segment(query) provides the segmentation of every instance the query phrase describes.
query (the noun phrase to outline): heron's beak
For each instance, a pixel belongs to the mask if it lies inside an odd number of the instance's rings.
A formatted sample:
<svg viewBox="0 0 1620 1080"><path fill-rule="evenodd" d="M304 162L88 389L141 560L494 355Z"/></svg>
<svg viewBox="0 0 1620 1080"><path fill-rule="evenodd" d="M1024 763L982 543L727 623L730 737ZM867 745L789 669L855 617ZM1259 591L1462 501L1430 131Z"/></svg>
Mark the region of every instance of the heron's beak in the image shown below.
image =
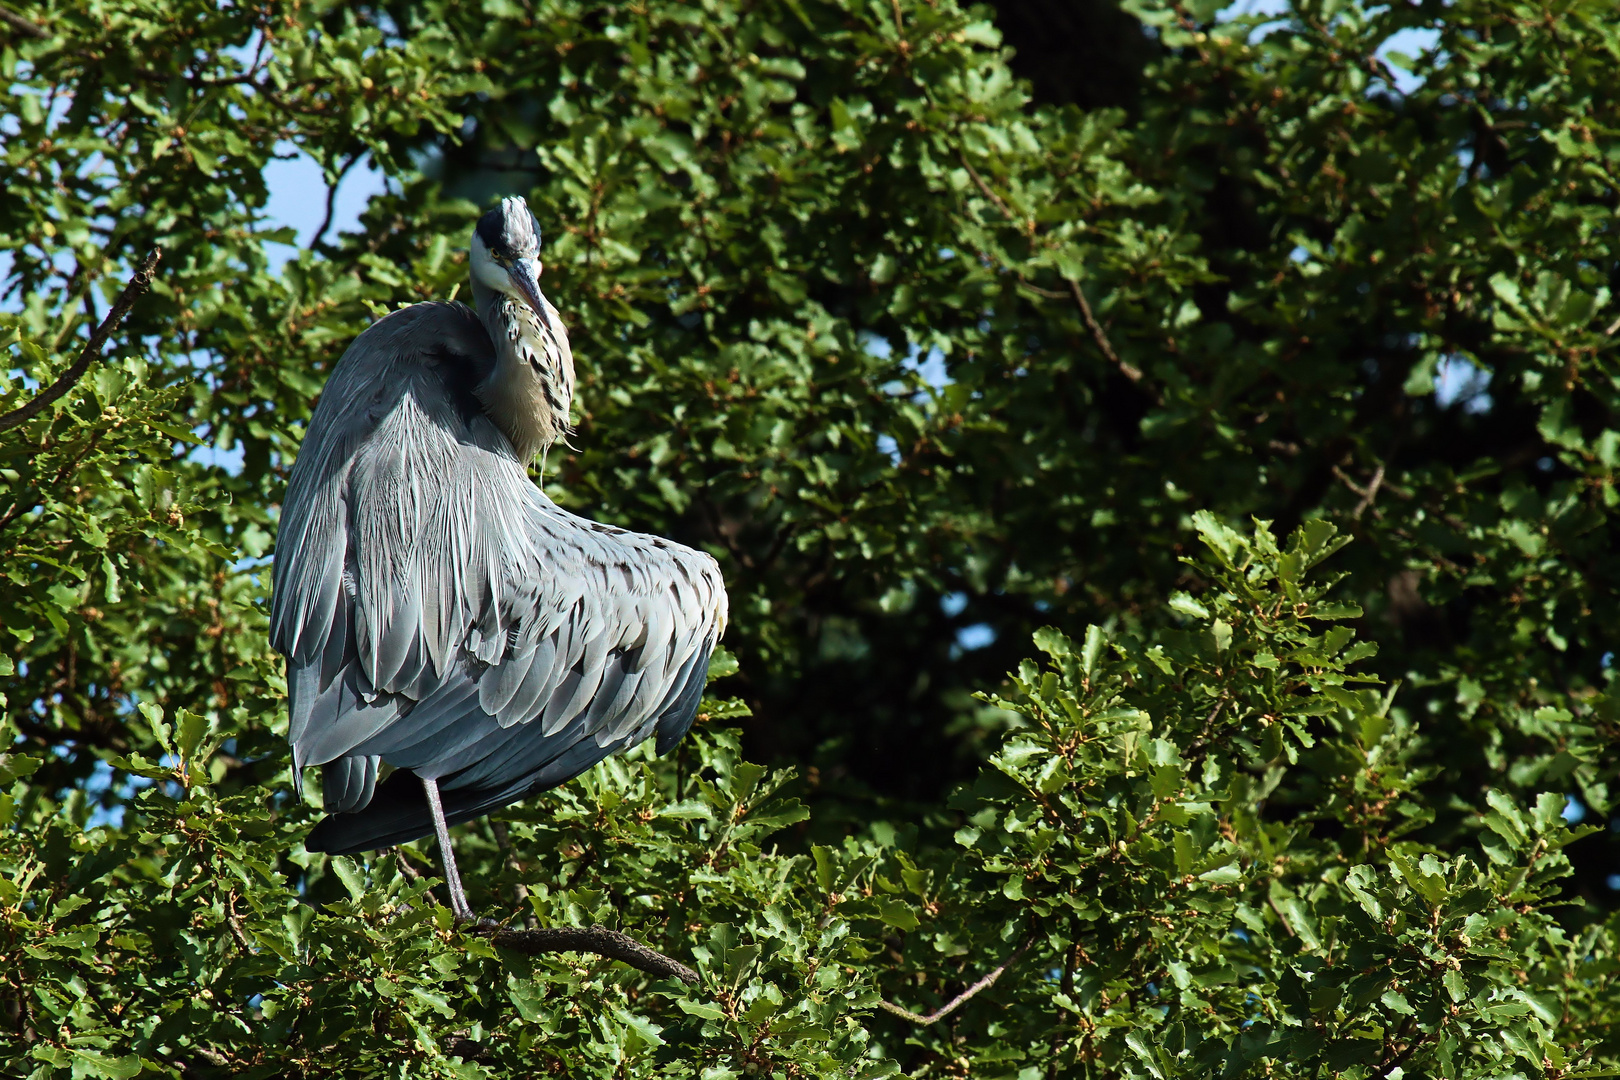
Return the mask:
<svg viewBox="0 0 1620 1080"><path fill-rule="evenodd" d="M520 296L536 314L549 334L556 338L556 329L552 322L549 306L542 294L539 283L539 264L537 260L525 259L510 266L509 276Z"/></svg>

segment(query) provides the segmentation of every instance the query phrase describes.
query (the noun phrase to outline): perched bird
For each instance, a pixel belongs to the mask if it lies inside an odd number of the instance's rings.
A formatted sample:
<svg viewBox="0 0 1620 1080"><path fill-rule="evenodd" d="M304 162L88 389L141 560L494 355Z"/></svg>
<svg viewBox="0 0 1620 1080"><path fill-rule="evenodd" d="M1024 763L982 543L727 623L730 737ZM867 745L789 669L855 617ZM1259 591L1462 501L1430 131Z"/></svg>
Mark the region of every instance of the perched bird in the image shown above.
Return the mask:
<svg viewBox="0 0 1620 1080"><path fill-rule="evenodd" d="M540 231L523 199L512 197L478 220L471 239L472 309L457 303L419 303L383 317L354 340L331 375L313 414L288 485L275 554L271 642L287 658L291 743L296 784L306 767L321 766L326 816L307 837L308 850L350 854L437 834L455 915L470 919L447 828L563 783L604 758L656 735L658 753L670 751L693 724L712 651L726 624L728 599L714 558L670 541L592 522L556 507L527 475L532 459L568 432L575 368L559 312L541 292Z"/></svg>

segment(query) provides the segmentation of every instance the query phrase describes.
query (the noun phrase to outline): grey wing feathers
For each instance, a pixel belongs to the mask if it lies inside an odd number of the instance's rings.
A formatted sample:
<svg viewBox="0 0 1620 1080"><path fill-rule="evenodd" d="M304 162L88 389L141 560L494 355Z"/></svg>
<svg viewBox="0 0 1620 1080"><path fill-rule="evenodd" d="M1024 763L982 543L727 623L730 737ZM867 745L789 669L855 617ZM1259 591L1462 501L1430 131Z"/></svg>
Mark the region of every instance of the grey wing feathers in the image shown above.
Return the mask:
<svg viewBox="0 0 1620 1080"><path fill-rule="evenodd" d="M656 734L661 753L687 731L701 694L708 656L726 622L726 594L714 559L671 542L588 522L553 505L534 485L506 442L457 382L489 359L481 327L458 305L416 305L381 320L356 341L330 379L288 484L276 560L271 643L288 657L290 726L295 768L322 765L328 809L356 819L328 830L330 844L342 833L363 846L406 818L428 832L425 806L410 809L404 788L377 785L378 761L439 779L448 815L477 816L503 791L513 799L567 779L604 757ZM362 812L383 787L395 793L378 803L372 826Z"/></svg>

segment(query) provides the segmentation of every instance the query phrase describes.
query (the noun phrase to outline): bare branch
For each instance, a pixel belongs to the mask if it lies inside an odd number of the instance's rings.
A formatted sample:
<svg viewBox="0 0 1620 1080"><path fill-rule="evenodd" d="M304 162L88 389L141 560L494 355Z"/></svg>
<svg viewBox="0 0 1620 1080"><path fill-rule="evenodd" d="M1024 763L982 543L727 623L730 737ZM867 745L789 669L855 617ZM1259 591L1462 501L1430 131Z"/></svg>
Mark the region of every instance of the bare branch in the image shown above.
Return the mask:
<svg viewBox="0 0 1620 1080"><path fill-rule="evenodd" d="M1113 348L1102 327L1095 317L1082 289L1077 280L1064 278L1081 313L1084 322L1091 333L1095 342L1108 360L1117 366L1124 375L1134 383L1139 384L1143 377L1141 370L1121 359Z"/></svg>
<svg viewBox="0 0 1620 1080"><path fill-rule="evenodd" d="M676 978L690 985L700 981L698 974L690 968L621 933L597 925L588 929L564 927L558 928L536 927L520 930L507 927L488 919L461 924L464 932L489 939L498 946L529 955L557 952L580 952L596 954L620 961L650 974ZM421 875L407 860L402 849L395 848L396 864L412 882L421 881Z"/></svg>
<svg viewBox="0 0 1620 1080"><path fill-rule="evenodd" d="M1103 328L1096 318L1078 282L1072 279L1064 279L1069 288L1068 294L1039 287L1020 277L1016 286L1042 298L1057 300L1069 298L1074 300L1093 339L1107 360L1115 365L1133 383L1157 401L1159 397L1142 384L1143 371L1122 359L1113 348Z"/></svg>
<svg viewBox="0 0 1620 1080"><path fill-rule="evenodd" d="M1333 474L1350 490L1355 494L1365 499L1367 494L1367 489L1357 483L1338 465L1333 465L1332 470Z"/></svg>
<svg viewBox="0 0 1620 1080"><path fill-rule="evenodd" d="M95 330L77 360L50 386L25 405L0 417L0 432L19 426L33 419L68 392L98 357L107 340L118 327L135 303L151 286L153 273L162 253L161 248L154 248L121 293L106 317Z"/></svg>
<svg viewBox="0 0 1620 1080"><path fill-rule="evenodd" d="M1380 461L1377 465L1376 469L1361 500L1353 511L1352 518L1359 519L1366 510L1373 504L1384 481L1386 469L1384 462Z"/></svg>
<svg viewBox="0 0 1620 1080"><path fill-rule="evenodd" d="M419 883L423 876L409 861L402 847L396 846L393 850L397 867L404 876L414 884ZM434 896L431 886L426 891L426 895L431 902L438 903L438 899Z"/></svg>
<svg viewBox="0 0 1620 1080"><path fill-rule="evenodd" d="M0 22L27 36L46 41L51 36L48 31L20 15L0 5Z"/></svg>
<svg viewBox="0 0 1620 1080"><path fill-rule="evenodd" d="M1380 1077L1388 1077L1398 1068L1402 1066L1420 1048L1431 1040L1439 1037L1441 1031L1435 1030L1424 1034L1408 1043L1404 1049L1379 1065L1379 1073ZM1410 1031L1410 1020L1403 1024L1397 1037Z"/></svg>
<svg viewBox="0 0 1620 1080"><path fill-rule="evenodd" d="M1068 293L1046 289L1033 284L1020 277L1017 282L1017 287L1025 289L1037 296L1048 299L1061 300L1070 298Z"/></svg>
<svg viewBox="0 0 1620 1080"><path fill-rule="evenodd" d="M1016 220L1016 216L1005 202L993 190L967 159L965 152L959 149L958 154L959 160L982 193L1010 220Z"/></svg>
<svg viewBox="0 0 1620 1080"><path fill-rule="evenodd" d="M598 925L588 928L559 927L517 930L500 926L486 920L464 928L467 932L489 938L495 945L529 955L557 952L579 952L595 954L623 962L639 970L658 976L673 977L689 985L700 982L699 974L685 965L656 951L628 936Z"/></svg>
<svg viewBox="0 0 1620 1080"><path fill-rule="evenodd" d="M520 870L514 850L510 842L507 826L504 821L493 819L490 823L504 865L515 872ZM514 899L520 908L528 908L529 890L523 882L519 881L513 885ZM526 914L525 924L530 930L538 928L538 921L531 911Z"/></svg>
<svg viewBox="0 0 1620 1080"><path fill-rule="evenodd" d="M251 941L247 938L239 921L234 908L235 893L233 891L227 894L226 903L226 921L233 935L242 947L245 953L252 954L257 952Z"/></svg>
<svg viewBox="0 0 1620 1080"><path fill-rule="evenodd" d="M1359 502L1352 512L1352 517L1358 519L1370 508L1376 518L1382 519L1382 514L1373 504L1381 491L1388 491L1401 499L1408 499L1412 497L1410 490L1406 489L1387 479L1386 466L1383 461L1379 461L1372 477L1365 487L1357 483L1338 465L1332 466L1332 473L1338 479L1353 493L1359 497Z"/></svg>
<svg viewBox="0 0 1620 1080"><path fill-rule="evenodd" d="M341 184L348 174L361 158L363 151L357 151L350 155L339 171L336 178L329 186L326 200L325 215L310 244L311 249L321 244L325 235L333 221L335 209L335 198Z"/></svg>
<svg viewBox="0 0 1620 1080"><path fill-rule="evenodd" d="M1107 359L1116 366L1131 382L1140 386L1143 376L1142 371L1120 358L1094 314L1077 280L1065 278L1070 294L1080 310L1083 319L1094 340ZM1016 221L1017 217L1008 205L989 185L968 159L964 151L958 148L959 161L983 194L1011 221ZM1062 294L1041 288L1019 277L1019 285L1037 295L1052 299L1062 299Z"/></svg>
<svg viewBox="0 0 1620 1080"><path fill-rule="evenodd" d="M925 1016L908 1010L884 1000L879 1000L878 1005L887 1012L921 1026L930 1025L947 1017L976 995L992 986L999 978L1019 960L1036 938L1032 931L1002 964L988 973L934 1013Z"/></svg>

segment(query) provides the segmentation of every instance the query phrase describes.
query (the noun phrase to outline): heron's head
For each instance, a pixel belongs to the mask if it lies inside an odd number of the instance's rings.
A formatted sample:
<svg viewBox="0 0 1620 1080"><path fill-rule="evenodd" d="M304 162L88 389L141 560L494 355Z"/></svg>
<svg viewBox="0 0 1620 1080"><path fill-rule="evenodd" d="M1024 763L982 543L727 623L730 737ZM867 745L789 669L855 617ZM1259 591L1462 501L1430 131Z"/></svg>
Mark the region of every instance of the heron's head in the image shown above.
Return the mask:
<svg viewBox="0 0 1620 1080"><path fill-rule="evenodd" d="M503 199L500 205L479 218L471 239L471 274L475 282L487 289L510 297L530 307L549 330L551 320L539 284L542 265L539 257L541 238L540 230L524 199L516 195Z"/></svg>

